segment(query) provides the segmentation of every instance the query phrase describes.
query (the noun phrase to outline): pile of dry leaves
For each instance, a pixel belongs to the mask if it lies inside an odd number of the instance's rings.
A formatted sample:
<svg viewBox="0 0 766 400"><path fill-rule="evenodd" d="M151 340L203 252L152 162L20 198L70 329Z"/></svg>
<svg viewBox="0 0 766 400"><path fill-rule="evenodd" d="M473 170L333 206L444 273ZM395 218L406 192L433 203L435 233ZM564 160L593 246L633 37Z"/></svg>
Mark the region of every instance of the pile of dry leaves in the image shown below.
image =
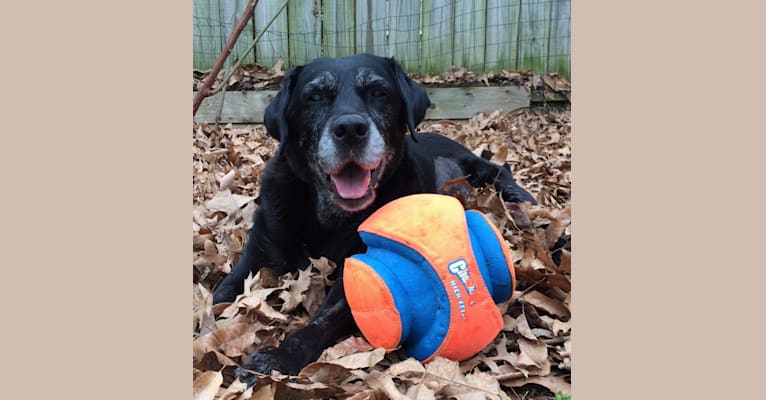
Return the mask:
<svg viewBox="0 0 766 400"><path fill-rule="evenodd" d="M397 351L386 354L382 349L373 349L361 336L351 336L325 351L318 361L305 367L298 376L271 375L249 389L232 377L235 367L244 363L252 350L277 346L286 335L304 326L324 298L324 285L332 283L328 277L336 267L325 259L311 260L315 268L278 277L265 270L246 282L246 292L233 303L211 306L211 290L239 257L258 202L259 178L277 143L259 126L241 128L195 125L193 132L193 375L195 399L343 398L360 399L450 398L465 399L553 399L557 393L570 394L571 349L570 280L571 241L570 222L570 129L569 112L546 113L524 110L511 113L480 114L466 122L432 121L423 124L420 129L441 132L465 144L477 154L512 167L515 178L539 200L540 206L518 205L503 202L492 188L483 188L461 198L465 206L486 212L501 230L514 253L519 283L514 298L498 306L506 323L497 338L475 357L459 363L439 357L425 366ZM451 185L466 185L458 178Z"/></svg>

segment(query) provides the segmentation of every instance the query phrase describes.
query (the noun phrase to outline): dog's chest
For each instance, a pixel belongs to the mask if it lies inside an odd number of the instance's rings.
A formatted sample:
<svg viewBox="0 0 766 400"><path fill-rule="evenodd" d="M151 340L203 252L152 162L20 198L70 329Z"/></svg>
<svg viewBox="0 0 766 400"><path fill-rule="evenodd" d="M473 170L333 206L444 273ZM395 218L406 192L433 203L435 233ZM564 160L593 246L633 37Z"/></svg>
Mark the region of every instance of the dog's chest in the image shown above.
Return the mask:
<svg viewBox="0 0 766 400"><path fill-rule="evenodd" d="M308 218L303 228L303 242L309 256L313 258L325 257L336 262L341 262L348 256L364 250L364 246L358 234L357 229L359 225L368 215L360 215L348 213L338 209L330 202L323 201L320 197L315 204L315 212Z"/></svg>
<svg viewBox="0 0 766 400"><path fill-rule="evenodd" d="M356 230L357 225L346 225L334 230L329 230L323 229L317 226L308 234L304 243L309 256L313 258L325 257L337 263L342 263L344 259L354 254L364 251L364 246Z"/></svg>

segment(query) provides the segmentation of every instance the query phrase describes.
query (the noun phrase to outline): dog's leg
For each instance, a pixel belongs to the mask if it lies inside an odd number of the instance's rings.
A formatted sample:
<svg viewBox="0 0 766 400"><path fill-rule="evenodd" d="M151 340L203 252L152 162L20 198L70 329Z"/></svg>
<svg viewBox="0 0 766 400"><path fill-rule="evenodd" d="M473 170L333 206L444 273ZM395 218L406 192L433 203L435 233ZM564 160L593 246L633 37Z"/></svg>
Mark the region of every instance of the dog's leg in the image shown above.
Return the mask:
<svg viewBox="0 0 766 400"><path fill-rule="evenodd" d="M243 292L245 280L249 273L256 274L261 267L273 268L278 274L289 273L308 266L309 261L297 235L301 222L305 217L302 213L305 208L301 203L303 198L295 177L283 171L290 171L284 159L275 156L269 163L264 174L260 193L261 203L255 214L253 223L243 252L240 259L230 273L221 282L214 291L213 304L233 301L237 295Z"/></svg>
<svg viewBox="0 0 766 400"><path fill-rule="evenodd" d="M236 265L228 275L223 279L214 292L213 299L213 304L234 301L237 295L244 292L244 281L250 273L256 274L262 267L273 268L279 275L307 267L309 263L292 235L276 233L274 228L282 225L267 222L269 214L260 209L256 213L254 224L242 255ZM278 243L271 238L283 238Z"/></svg>
<svg viewBox="0 0 766 400"><path fill-rule="evenodd" d="M501 195L505 201L514 202L529 202L535 206L537 203L536 199L528 192L516 183L511 173L510 167L506 163L502 166L493 163L484 159L477 157L472 157L461 160L461 165L466 173L469 175L468 182L475 187L481 187L491 183Z"/></svg>
<svg viewBox="0 0 766 400"><path fill-rule="evenodd" d="M325 299L307 326L287 336L277 348L256 352L251 355L251 362L241 367L238 372L239 378L250 386L256 382L257 377L248 371L253 371L268 375L274 370L291 375L297 375L300 370L312 361L316 360L324 349L334 344L341 338L352 333L355 326L350 309L345 297L342 281L338 280L330 290Z"/></svg>

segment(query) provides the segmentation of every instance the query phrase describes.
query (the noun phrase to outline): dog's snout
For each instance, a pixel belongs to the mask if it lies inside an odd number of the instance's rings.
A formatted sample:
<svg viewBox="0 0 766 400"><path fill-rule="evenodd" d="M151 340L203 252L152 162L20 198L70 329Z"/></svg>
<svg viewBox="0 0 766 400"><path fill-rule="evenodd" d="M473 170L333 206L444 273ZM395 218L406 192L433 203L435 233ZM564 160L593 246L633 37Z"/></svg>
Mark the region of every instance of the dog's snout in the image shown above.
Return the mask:
<svg viewBox="0 0 766 400"><path fill-rule="evenodd" d="M337 139L350 140L363 139L368 135L369 129L369 124L362 116L353 114L339 116L332 125L332 132Z"/></svg>

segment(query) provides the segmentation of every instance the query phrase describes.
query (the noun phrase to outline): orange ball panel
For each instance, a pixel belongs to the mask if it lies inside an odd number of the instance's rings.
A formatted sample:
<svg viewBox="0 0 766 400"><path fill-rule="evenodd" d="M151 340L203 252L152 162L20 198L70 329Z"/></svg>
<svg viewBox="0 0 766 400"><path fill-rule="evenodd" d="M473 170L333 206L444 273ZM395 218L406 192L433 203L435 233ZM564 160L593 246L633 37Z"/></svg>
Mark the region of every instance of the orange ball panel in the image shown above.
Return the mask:
<svg viewBox="0 0 766 400"><path fill-rule="evenodd" d="M391 350L398 347L401 339L402 331L401 316L397 310L393 297L382 278L370 267L364 263L354 258L347 258L345 262L343 283L347 301L351 307L353 316L358 326L371 345ZM345 282L354 282L346 286Z"/></svg>

